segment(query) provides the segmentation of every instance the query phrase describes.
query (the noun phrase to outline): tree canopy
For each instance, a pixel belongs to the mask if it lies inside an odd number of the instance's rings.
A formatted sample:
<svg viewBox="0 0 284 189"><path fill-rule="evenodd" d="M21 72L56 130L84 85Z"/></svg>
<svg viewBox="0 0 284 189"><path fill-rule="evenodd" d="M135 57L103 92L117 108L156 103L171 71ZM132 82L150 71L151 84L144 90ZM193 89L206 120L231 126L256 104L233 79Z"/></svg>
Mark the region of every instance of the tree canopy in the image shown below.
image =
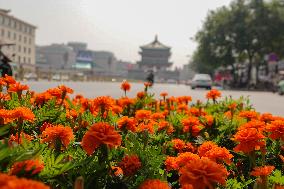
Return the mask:
<svg viewBox="0 0 284 189"><path fill-rule="evenodd" d="M196 51L194 53L191 65L198 72L212 73L215 68L231 65L233 69L236 62L248 62L249 71L254 64L258 67L261 59L267 54L274 52L280 57L282 57L284 52L284 46L282 42L284 41L284 0L272 0L268 1L260 0L233 0L229 6L225 6L209 12L201 30L196 34L195 39L198 44Z"/></svg>

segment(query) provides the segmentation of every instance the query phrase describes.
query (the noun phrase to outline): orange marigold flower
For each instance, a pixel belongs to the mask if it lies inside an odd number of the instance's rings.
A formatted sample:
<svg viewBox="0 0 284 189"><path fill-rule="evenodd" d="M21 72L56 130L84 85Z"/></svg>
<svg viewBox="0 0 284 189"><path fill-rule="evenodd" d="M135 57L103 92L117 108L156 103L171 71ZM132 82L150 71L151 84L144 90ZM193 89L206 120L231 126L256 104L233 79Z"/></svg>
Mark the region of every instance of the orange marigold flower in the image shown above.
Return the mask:
<svg viewBox="0 0 284 189"><path fill-rule="evenodd" d="M0 94L0 100L5 100L3 101L7 100L10 100L11 99L9 95L7 94L3 94L1 91Z"/></svg>
<svg viewBox="0 0 284 189"><path fill-rule="evenodd" d="M263 121L267 123L273 121L274 119L273 115L269 113L265 113L261 114L261 115L259 119L261 121Z"/></svg>
<svg viewBox="0 0 284 189"><path fill-rule="evenodd" d="M11 176L6 174L0 173L0 189L50 189L50 187L46 185L45 184L38 181L30 180L23 178L18 178L14 176Z"/></svg>
<svg viewBox="0 0 284 189"><path fill-rule="evenodd" d="M225 148L217 146L216 144L210 141L206 142L204 142L198 149L198 154L202 157L206 157L218 163L220 162L220 163L224 162L228 164L230 164L233 157L233 155Z"/></svg>
<svg viewBox="0 0 284 189"><path fill-rule="evenodd" d="M190 117L187 119L182 120L183 128L183 132L190 132L193 136L197 136L202 129L201 125L200 124L199 119L195 117Z"/></svg>
<svg viewBox="0 0 284 189"><path fill-rule="evenodd" d="M9 174L12 175L16 175L20 176L24 174L25 175L29 175L31 176L39 173L44 169L44 165L41 161L37 160L24 160L26 161L17 162L13 164L10 170Z"/></svg>
<svg viewBox="0 0 284 189"><path fill-rule="evenodd" d="M208 99L212 99L215 100L220 97L221 97L221 92L215 89L210 90L206 95L207 100Z"/></svg>
<svg viewBox="0 0 284 189"><path fill-rule="evenodd" d="M188 109L188 105L186 104L179 104L177 108L177 110L181 112L189 110Z"/></svg>
<svg viewBox="0 0 284 189"><path fill-rule="evenodd" d="M123 81L121 85L121 89L126 92L127 91L129 91L131 87L131 86L127 81Z"/></svg>
<svg viewBox="0 0 284 189"><path fill-rule="evenodd" d="M168 156L167 157L164 163L167 171L176 170L180 169L179 168L179 165L177 164L176 157L172 157Z"/></svg>
<svg viewBox="0 0 284 189"><path fill-rule="evenodd" d="M8 92L14 92L20 94L23 92L21 91L27 90L30 88L26 85L22 85L18 82L16 82L16 83L9 86Z"/></svg>
<svg viewBox="0 0 284 189"><path fill-rule="evenodd" d="M138 156L136 155L126 155L119 164L119 167L122 169L125 176L131 176L135 174L141 167L142 165L140 160Z"/></svg>
<svg viewBox="0 0 284 189"><path fill-rule="evenodd" d="M123 108L131 105L134 104L134 100L127 97L122 97L124 98L120 98L118 101L118 104Z"/></svg>
<svg viewBox="0 0 284 189"><path fill-rule="evenodd" d="M169 189L171 188L167 182L156 179L152 179L150 180L151 179L144 181L139 187L139 189Z"/></svg>
<svg viewBox="0 0 284 189"><path fill-rule="evenodd" d="M134 118L130 118L126 116L124 116L120 118L117 122L118 128L121 129L126 128L126 129L131 131L134 132L136 131L136 122Z"/></svg>
<svg viewBox="0 0 284 189"><path fill-rule="evenodd" d="M136 97L141 99L145 97L146 95L147 94L143 91L139 92L138 92L136 96L138 96Z"/></svg>
<svg viewBox="0 0 284 189"><path fill-rule="evenodd" d="M270 133L269 138L276 140L277 139L282 139L280 140L284 141L284 120L277 120L273 121L269 124L267 125L266 130L266 131Z"/></svg>
<svg viewBox="0 0 284 189"><path fill-rule="evenodd" d="M112 112L116 114L119 114L123 112L123 110L120 106L116 105L113 105L111 109Z"/></svg>
<svg viewBox="0 0 284 189"><path fill-rule="evenodd" d="M42 93L36 94L34 98L34 102L39 105L42 105L51 99L52 99L52 95L50 93L44 92Z"/></svg>
<svg viewBox="0 0 284 189"><path fill-rule="evenodd" d="M192 144L188 142L189 143L186 143L184 148L183 151L188 152L193 152L191 153L195 152L196 149L195 148Z"/></svg>
<svg viewBox="0 0 284 189"><path fill-rule="evenodd" d="M261 149L261 148L265 147L265 142L263 139L266 137L256 129L254 128L247 128L249 129L244 129L237 132L234 136L233 140L239 142L239 144L233 149L238 152L241 151L245 153L248 153L252 151Z"/></svg>
<svg viewBox="0 0 284 189"><path fill-rule="evenodd" d="M192 116L196 116L197 117L206 115L206 113L201 109L195 107L191 107L189 110L189 114Z"/></svg>
<svg viewBox="0 0 284 189"><path fill-rule="evenodd" d="M16 82L16 80L11 76L7 76L9 75L5 74L5 77L2 78L6 84L8 86L12 84L15 84Z"/></svg>
<svg viewBox="0 0 284 189"><path fill-rule="evenodd" d="M265 122L257 120L252 120L242 125L237 129L240 130L251 128L254 128L258 130L258 131L262 131L264 130L266 125L265 126Z"/></svg>
<svg viewBox="0 0 284 189"><path fill-rule="evenodd" d="M21 132L20 137L20 138L19 140L18 133L14 136L13 133L10 137L9 140L9 144L12 145L14 141L15 142L19 144L22 144L24 139L24 141L29 141L33 140L33 137L23 132Z"/></svg>
<svg viewBox="0 0 284 189"><path fill-rule="evenodd" d="M209 127L213 125L214 121L214 117L211 115L205 115L204 117L206 122L205 126L209 126Z"/></svg>
<svg viewBox="0 0 284 189"><path fill-rule="evenodd" d="M225 185L227 176L228 174L227 170L222 165L218 164L215 162L203 157L203 158L190 161L183 167L181 168L179 172L180 176L179 181L182 186L187 185L192 185L194 189L198 189L213 188L217 183L220 184Z"/></svg>
<svg viewBox="0 0 284 189"><path fill-rule="evenodd" d="M234 102L230 104L229 103L228 108L231 110L235 110L237 106L237 104L238 103Z"/></svg>
<svg viewBox="0 0 284 189"><path fill-rule="evenodd" d="M276 168L273 166L265 166L261 167L255 167L254 169L250 174L254 176L267 176L271 174L271 172Z"/></svg>
<svg viewBox="0 0 284 189"><path fill-rule="evenodd" d="M58 86L58 87L62 93L63 96L64 94L64 97L67 93L72 94L74 92L73 89L70 88L65 86L66 85L62 85Z"/></svg>
<svg viewBox="0 0 284 189"><path fill-rule="evenodd" d="M224 116L228 118L229 119L233 118L232 117L232 112L230 111L228 111L224 113Z"/></svg>
<svg viewBox="0 0 284 189"><path fill-rule="evenodd" d="M178 154L178 156L176 158L176 162L179 167L182 167L183 166L187 163L193 160L200 159L200 157L196 154L194 154L190 152L186 152Z"/></svg>
<svg viewBox="0 0 284 189"><path fill-rule="evenodd" d="M185 147L185 142L183 140L179 139L174 139L171 141L173 144L173 148L178 151L181 152L182 152Z"/></svg>
<svg viewBox="0 0 284 189"><path fill-rule="evenodd" d="M150 82L145 82L144 85L146 87L151 87L152 85L152 83Z"/></svg>
<svg viewBox="0 0 284 189"><path fill-rule="evenodd" d="M137 110L135 114L135 118L138 120L149 119L152 113L150 110Z"/></svg>
<svg viewBox="0 0 284 189"><path fill-rule="evenodd" d="M74 138L73 132L71 128L67 126L66 127L61 125L56 125L58 126L48 127L42 132L42 136L43 140L41 141L49 143L52 147L56 147L59 141L64 147L67 147L69 144Z"/></svg>
<svg viewBox="0 0 284 189"><path fill-rule="evenodd" d="M170 134L174 132L174 129L172 125L168 122L163 120L164 121L160 121L158 124L158 131L167 130L167 134Z"/></svg>
<svg viewBox="0 0 284 189"><path fill-rule="evenodd" d="M258 113L254 111L246 111L244 110L239 113L239 117L241 117L245 118L249 120L253 119L257 119L258 117Z"/></svg>
<svg viewBox="0 0 284 189"><path fill-rule="evenodd" d="M163 113L157 112L155 114L154 112L151 116L151 119L156 120L164 119L165 117L165 115Z"/></svg>
<svg viewBox="0 0 284 189"><path fill-rule="evenodd" d="M115 131L114 127L110 125L107 123L99 122L101 123L96 123L92 126L90 128L85 134L83 137L81 144L83 148L89 156L90 155L100 146L103 145L107 145L107 147L112 148L121 144L121 135L116 131Z"/></svg>
<svg viewBox="0 0 284 189"><path fill-rule="evenodd" d="M149 134L154 134L155 130L154 129L154 122L153 122L149 121L151 122L145 123L143 122L138 125L137 130L140 134L140 132L146 132L144 131L151 133Z"/></svg>
<svg viewBox="0 0 284 189"><path fill-rule="evenodd" d="M20 118L27 121L33 122L35 118L35 115L33 113L29 108L25 107L18 107L14 109L12 115L13 113L13 117L16 118L20 119L18 118Z"/></svg>
<svg viewBox="0 0 284 189"><path fill-rule="evenodd" d="M112 107L114 103L112 98L108 96L100 96L102 97L98 97L93 100L94 109L96 110L100 110L102 113L107 112L110 110L111 110Z"/></svg>
<svg viewBox="0 0 284 189"><path fill-rule="evenodd" d="M164 92L160 93L161 98L162 97L164 97L168 96L168 93L167 92Z"/></svg>
<svg viewBox="0 0 284 189"><path fill-rule="evenodd" d="M123 175L123 171L120 167L114 166L111 167L111 168L115 176L120 177L124 176Z"/></svg>
<svg viewBox="0 0 284 189"><path fill-rule="evenodd" d="M59 99L62 97L62 91L58 88L51 88L47 90L46 93L50 94L50 95Z"/></svg>

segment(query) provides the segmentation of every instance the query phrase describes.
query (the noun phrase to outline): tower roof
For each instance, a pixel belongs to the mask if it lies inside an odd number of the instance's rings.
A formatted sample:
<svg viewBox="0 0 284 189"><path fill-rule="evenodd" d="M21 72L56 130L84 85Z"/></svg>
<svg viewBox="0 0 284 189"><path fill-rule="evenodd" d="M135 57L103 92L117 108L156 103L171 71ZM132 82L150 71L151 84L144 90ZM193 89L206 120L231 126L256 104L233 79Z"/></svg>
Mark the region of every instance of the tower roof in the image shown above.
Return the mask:
<svg viewBox="0 0 284 189"><path fill-rule="evenodd" d="M160 42L159 43L158 37L156 34L154 41L149 44L142 46L140 47L143 49L170 49L170 47L165 45Z"/></svg>

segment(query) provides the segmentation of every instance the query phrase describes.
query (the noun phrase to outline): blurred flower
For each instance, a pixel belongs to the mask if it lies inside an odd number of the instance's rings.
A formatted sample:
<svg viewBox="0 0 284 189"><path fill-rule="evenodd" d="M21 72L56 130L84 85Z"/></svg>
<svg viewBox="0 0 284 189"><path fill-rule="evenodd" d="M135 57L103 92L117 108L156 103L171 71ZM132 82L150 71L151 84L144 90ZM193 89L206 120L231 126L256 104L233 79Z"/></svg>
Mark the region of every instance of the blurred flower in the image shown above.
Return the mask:
<svg viewBox="0 0 284 189"><path fill-rule="evenodd" d="M118 164L121 169L122 169L125 176L131 176L135 174L141 167L142 165L140 160L138 156L136 155L126 155L119 164Z"/></svg>
<svg viewBox="0 0 284 189"><path fill-rule="evenodd" d="M8 91L9 92L14 92L19 94L17 95L21 95L22 93L22 91L27 90L30 88L26 85L22 85L18 82L15 83L10 85Z"/></svg>
<svg viewBox="0 0 284 189"><path fill-rule="evenodd" d="M16 82L16 80L11 76L7 76L9 75L5 74L5 77L2 78L6 84L8 86L12 84L15 84Z"/></svg>
<svg viewBox="0 0 284 189"><path fill-rule="evenodd" d="M267 176L271 174L271 172L276 168L273 166L265 166L261 167L255 167L251 173L250 174L254 176Z"/></svg>
<svg viewBox="0 0 284 189"><path fill-rule="evenodd" d="M276 140L277 139L282 139L280 140L284 141L284 120L277 120L273 121L269 124L267 125L266 130L266 131L270 133L269 138Z"/></svg>
<svg viewBox="0 0 284 189"><path fill-rule="evenodd" d="M160 96L166 98L164 97L168 96L168 93L167 92L164 92L160 93Z"/></svg>
<svg viewBox="0 0 284 189"><path fill-rule="evenodd" d="M46 185L45 184L38 181L30 180L23 178L18 178L15 176L10 176L6 174L0 173L0 189L50 189L50 187Z"/></svg>
<svg viewBox="0 0 284 189"><path fill-rule="evenodd" d="M206 122L205 126L209 126L209 127L213 125L214 121L214 117L211 115L205 115L204 117Z"/></svg>
<svg viewBox="0 0 284 189"><path fill-rule="evenodd" d="M187 163L193 160L200 159L200 157L196 154L194 154L190 152L186 152L178 154L178 156L176 158L176 162L179 167L182 167Z"/></svg>
<svg viewBox="0 0 284 189"><path fill-rule="evenodd" d="M173 144L173 148L179 152L182 152L185 147L185 142L183 140L179 139L174 139L171 141Z"/></svg>
<svg viewBox="0 0 284 189"><path fill-rule="evenodd" d="M177 164L176 157L173 157L167 156L165 161L164 163L167 171L176 170L180 169L179 168L179 165Z"/></svg>
<svg viewBox="0 0 284 189"><path fill-rule="evenodd" d="M226 178L228 174L227 170L221 165L220 165L215 162L203 157L204 158L189 161L185 166L181 168L179 172L180 176L179 181L182 186L187 185L192 185L194 189L214 188L217 183L220 184L225 185L226 183Z"/></svg>
<svg viewBox="0 0 284 189"><path fill-rule="evenodd" d="M261 115L259 119L260 121L264 121L264 122L268 123L274 120L274 118L272 114L270 113L265 113L261 114Z"/></svg>
<svg viewBox="0 0 284 189"><path fill-rule="evenodd" d="M112 148L121 144L121 135L116 131L115 131L114 127L110 125L107 123L99 122L101 123L96 123L92 126L90 128L85 134L83 137L81 144L83 148L89 156L90 155L98 148L98 147L102 145L106 145L107 147Z"/></svg>
<svg viewBox="0 0 284 189"><path fill-rule="evenodd" d="M147 94L143 91L137 93L137 98L140 98L141 99L145 97L146 95Z"/></svg>
<svg viewBox="0 0 284 189"><path fill-rule="evenodd" d="M131 86L127 81L123 81L121 85L121 89L125 91L125 92L130 90Z"/></svg>
<svg viewBox="0 0 284 189"><path fill-rule="evenodd" d="M114 166L111 167L111 168L115 176L120 177L124 176L123 175L123 171L120 167Z"/></svg>
<svg viewBox="0 0 284 189"><path fill-rule="evenodd" d="M217 146L216 144L210 141L206 142L204 142L198 149L198 154L202 157L206 157L218 163L220 163L224 162L228 164L230 164L233 157L233 156L226 148Z"/></svg>
<svg viewBox="0 0 284 189"><path fill-rule="evenodd" d="M221 92L215 89L210 90L206 95L206 98L209 99L211 99L215 101L217 98L221 97Z"/></svg>
<svg viewBox="0 0 284 189"><path fill-rule="evenodd" d="M58 148L56 147L63 145L66 149L69 144L74 138L73 131L70 127L67 126L57 125L58 126L48 127L42 132L42 142L45 142L50 143L51 147L53 147Z"/></svg>
<svg viewBox="0 0 284 189"><path fill-rule="evenodd" d="M251 128L254 128L261 132L265 129L265 122L257 120L252 120L242 125L237 129L240 130Z"/></svg>
<svg viewBox="0 0 284 189"><path fill-rule="evenodd" d="M253 128L249 128L247 129L239 130L234 136L233 140L239 142L239 144L233 149L237 152L241 151L245 153L248 153L255 150L258 150L265 147L265 141L263 140L265 137L264 135L260 133L257 129Z"/></svg>
<svg viewBox="0 0 284 189"><path fill-rule="evenodd" d="M13 164L9 172L10 175L24 176L31 176L39 173L44 169L44 165L41 161L37 160L24 160L26 161L17 162Z"/></svg>
<svg viewBox="0 0 284 189"><path fill-rule="evenodd" d="M13 114L14 119L18 118L18 119L20 118L27 121L33 122L35 118L35 115L34 114L29 108L25 107L16 107L13 111L12 116Z"/></svg>
<svg viewBox="0 0 284 189"><path fill-rule="evenodd" d="M150 180L151 179L144 181L139 187L139 189L169 189L171 188L167 182L156 179L152 179Z"/></svg>
<svg viewBox="0 0 284 189"><path fill-rule="evenodd" d="M254 111L246 111L244 110L239 113L239 117L245 118L249 120L253 119L257 119L258 117L258 113Z"/></svg>
<svg viewBox="0 0 284 189"><path fill-rule="evenodd" d="M183 132L190 132L193 136L197 136L202 129L202 127L201 126L198 118L194 117L191 116L191 117L182 120L183 128Z"/></svg>
<svg viewBox="0 0 284 189"><path fill-rule="evenodd" d="M137 110L135 113L135 118L138 120L149 119L152 113L150 110Z"/></svg>
<svg viewBox="0 0 284 189"><path fill-rule="evenodd" d="M100 111L101 111L102 115L104 112L108 112L112 107L114 103L112 98L108 96L100 96L102 97L98 97L93 100L93 105L95 110Z"/></svg>
<svg viewBox="0 0 284 189"><path fill-rule="evenodd" d="M21 132L20 137L19 139L18 134L18 133L14 135L12 133L10 136L9 141L9 145L12 145L14 141L15 142L19 144L22 144L24 139L24 141L29 141L33 140L33 137L32 136L27 134L23 132Z"/></svg>
<svg viewBox="0 0 284 189"><path fill-rule="evenodd" d="M155 112L157 113L153 113L151 116L151 120L152 119L157 121L165 118L165 115L164 114L160 112Z"/></svg>
<svg viewBox="0 0 284 189"><path fill-rule="evenodd" d="M118 127L119 129L123 129L124 128L133 132L137 131L136 130L136 122L134 118L130 118L126 116L124 116L120 118L117 122Z"/></svg>

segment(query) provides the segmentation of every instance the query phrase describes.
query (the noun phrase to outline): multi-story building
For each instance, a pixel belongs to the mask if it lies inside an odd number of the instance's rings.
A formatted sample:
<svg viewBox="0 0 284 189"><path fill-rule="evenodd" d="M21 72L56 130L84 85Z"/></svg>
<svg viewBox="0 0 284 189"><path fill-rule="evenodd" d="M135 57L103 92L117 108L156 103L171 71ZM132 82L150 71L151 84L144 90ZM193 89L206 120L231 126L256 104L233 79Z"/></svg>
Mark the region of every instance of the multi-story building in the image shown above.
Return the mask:
<svg viewBox="0 0 284 189"><path fill-rule="evenodd" d="M0 9L0 44L12 44L8 46L3 46L1 50L18 66L21 65L25 68L35 64L35 34L36 28L35 26L24 21L11 15L9 10Z"/></svg>
<svg viewBox="0 0 284 189"><path fill-rule="evenodd" d="M157 36L156 36L154 41L149 44L139 47L141 48L141 52L139 52L141 56L141 61L139 61L137 62L140 68L142 69L161 70L166 70L166 68L170 67L172 64L173 63L169 62L169 59L171 55L171 51L170 53L171 48L163 44L159 41Z"/></svg>

